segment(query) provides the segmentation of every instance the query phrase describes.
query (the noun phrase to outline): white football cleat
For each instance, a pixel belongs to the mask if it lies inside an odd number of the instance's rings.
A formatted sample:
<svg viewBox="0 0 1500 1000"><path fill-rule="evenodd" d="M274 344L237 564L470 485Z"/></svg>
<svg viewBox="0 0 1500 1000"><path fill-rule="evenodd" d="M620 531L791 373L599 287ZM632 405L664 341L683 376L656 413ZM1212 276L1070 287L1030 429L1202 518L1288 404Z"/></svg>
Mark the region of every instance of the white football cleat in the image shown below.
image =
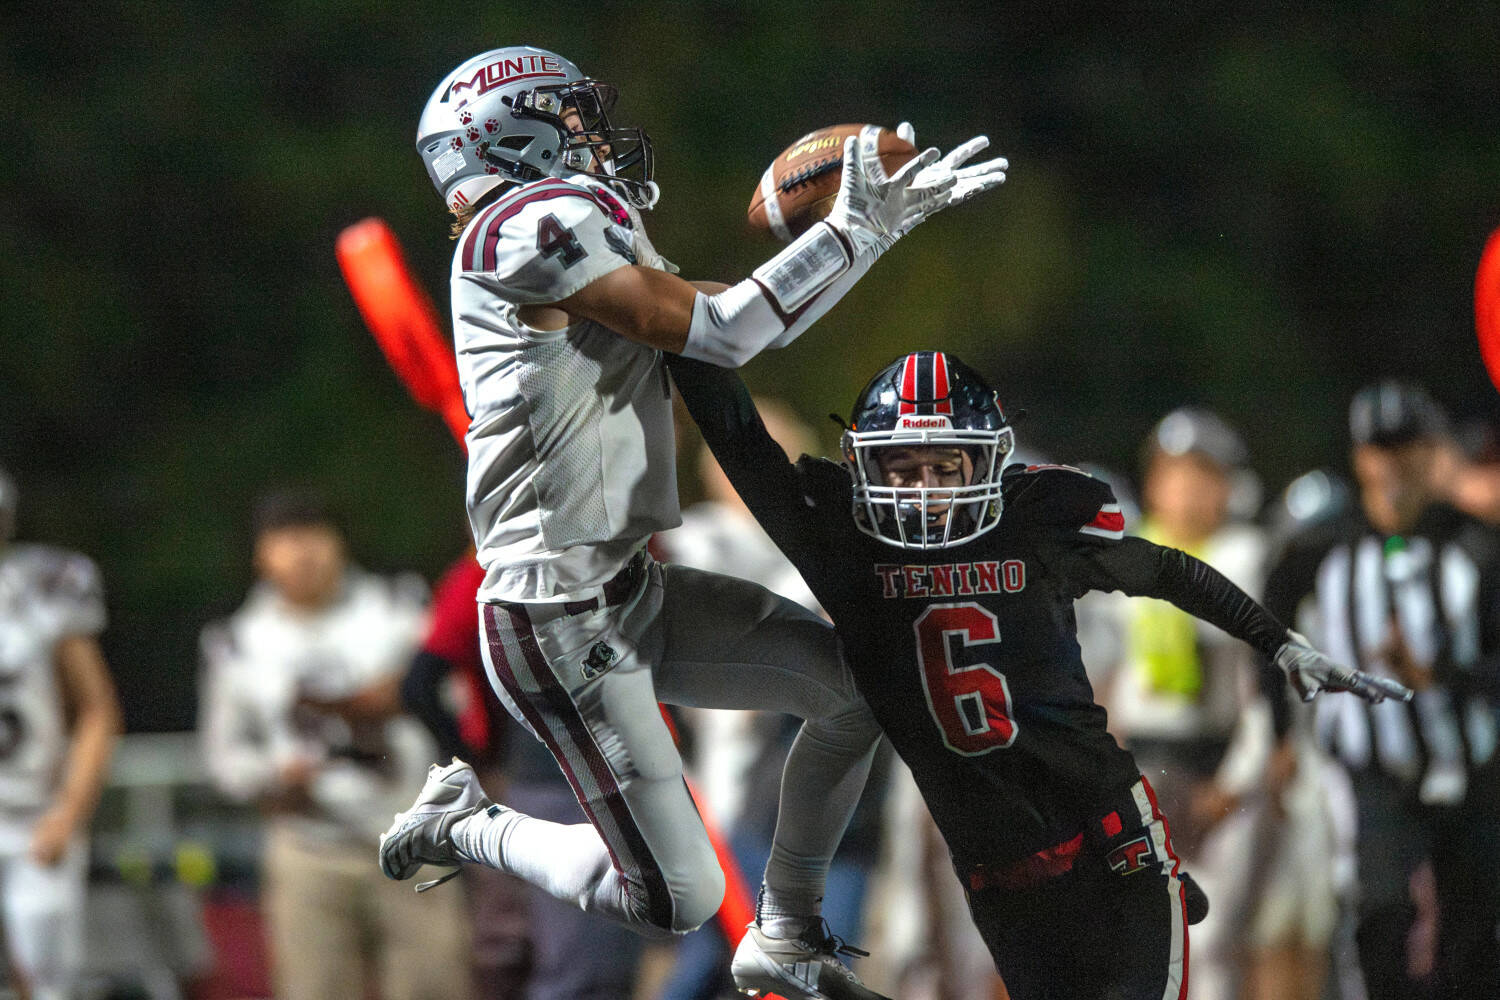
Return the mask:
<svg viewBox="0 0 1500 1000"><path fill-rule="evenodd" d="M777 938L766 935L757 924L750 924L737 949L731 964L731 972L737 988L748 996L758 997L773 993L790 1000L889 1000L870 989L837 957L839 953L864 956L868 953L848 946L829 932L826 923L819 917L798 938Z"/></svg>
<svg viewBox="0 0 1500 1000"><path fill-rule="evenodd" d="M425 783L411 807L406 811L395 815L393 824L380 838L379 860L382 872L394 881L411 878L425 863L454 869L436 880L418 884L416 890L422 893L458 875L461 861L451 839L451 828L459 821L484 811L496 815L504 808L492 802L483 791L471 766L455 758L447 766L432 765Z"/></svg>

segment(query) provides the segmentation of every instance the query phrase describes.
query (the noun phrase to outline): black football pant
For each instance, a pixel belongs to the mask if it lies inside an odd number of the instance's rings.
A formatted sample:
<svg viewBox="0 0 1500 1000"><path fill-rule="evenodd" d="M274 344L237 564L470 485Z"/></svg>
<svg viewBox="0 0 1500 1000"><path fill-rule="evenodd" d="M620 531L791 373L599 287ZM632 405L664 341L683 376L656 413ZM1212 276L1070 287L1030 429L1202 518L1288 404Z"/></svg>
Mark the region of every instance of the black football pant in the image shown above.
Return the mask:
<svg viewBox="0 0 1500 1000"><path fill-rule="evenodd" d="M1352 774L1359 819L1358 847L1360 898L1356 936L1369 1000L1493 1000L1500 997L1500 950L1496 944L1497 923L1500 919L1500 807L1500 772L1493 766L1470 776L1468 799L1457 807L1425 807L1412 801L1411 792L1380 772L1366 771ZM1410 889L1413 872L1425 861L1430 862L1434 877L1438 914L1437 967L1425 975L1413 976L1409 938L1417 912Z"/></svg>
<svg viewBox="0 0 1500 1000"><path fill-rule="evenodd" d="M1123 878L1106 871L1077 868L1040 888L1011 892L993 890L972 894L971 913L1014 1000L1178 1000L1182 985L1173 981L1173 949L1186 956L1186 930L1181 905L1174 905L1175 890L1168 887L1168 877L1156 871L1145 871Z"/></svg>
<svg viewBox="0 0 1500 1000"><path fill-rule="evenodd" d="M969 894L970 911L1013 1000L1185 1000L1188 980L1188 931L1185 888L1175 874L1177 865L1160 811L1143 781L1130 790L1141 807L1139 816L1131 816L1133 802L1128 794L1119 809L1109 814L1110 835L1101 841L1093 837L1070 871L1026 888L987 887ZM1151 845L1142 852L1142 839Z"/></svg>

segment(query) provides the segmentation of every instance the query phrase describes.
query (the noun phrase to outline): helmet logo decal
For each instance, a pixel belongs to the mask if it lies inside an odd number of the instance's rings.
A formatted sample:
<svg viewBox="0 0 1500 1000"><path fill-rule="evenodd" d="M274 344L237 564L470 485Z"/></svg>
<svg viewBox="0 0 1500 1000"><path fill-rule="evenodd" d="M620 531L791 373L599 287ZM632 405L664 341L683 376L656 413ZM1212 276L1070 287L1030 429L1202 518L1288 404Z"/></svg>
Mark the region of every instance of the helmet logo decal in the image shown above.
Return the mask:
<svg viewBox="0 0 1500 1000"><path fill-rule="evenodd" d="M544 78L566 79L568 75L557 58L551 55L527 54L518 56L501 58L482 67L467 81L460 80L453 83L449 90L449 97L457 96L461 91L472 90L466 100L482 95L497 87L520 80Z"/></svg>
<svg viewBox="0 0 1500 1000"><path fill-rule="evenodd" d="M952 427L951 421L945 416L936 415L932 416L918 416L904 415L897 418L896 428L901 430L940 429L947 429Z"/></svg>

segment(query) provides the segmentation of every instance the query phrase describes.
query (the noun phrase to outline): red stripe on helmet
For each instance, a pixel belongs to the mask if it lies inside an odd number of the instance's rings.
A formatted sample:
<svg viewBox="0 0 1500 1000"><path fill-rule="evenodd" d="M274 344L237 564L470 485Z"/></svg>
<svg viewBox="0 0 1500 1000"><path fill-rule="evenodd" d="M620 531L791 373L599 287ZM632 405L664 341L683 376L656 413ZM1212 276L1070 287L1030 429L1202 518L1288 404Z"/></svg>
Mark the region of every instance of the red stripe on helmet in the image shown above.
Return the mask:
<svg viewBox="0 0 1500 1000"><path fill-rule="evenodd" d="M899 399L898 415L910 414L916 412L916 408L913 402L917 397L917 370L919 354L911 354L906 357L902 375Z"/></svg>
<svg viewBox="0 0 1500 1000"><path fill-rule="evenodd" d="M941 352L934 352L934 399L936 400L935 413L951 415L953 411L951 400L948 398L950 393L948 369L945 355Z"/></svg>

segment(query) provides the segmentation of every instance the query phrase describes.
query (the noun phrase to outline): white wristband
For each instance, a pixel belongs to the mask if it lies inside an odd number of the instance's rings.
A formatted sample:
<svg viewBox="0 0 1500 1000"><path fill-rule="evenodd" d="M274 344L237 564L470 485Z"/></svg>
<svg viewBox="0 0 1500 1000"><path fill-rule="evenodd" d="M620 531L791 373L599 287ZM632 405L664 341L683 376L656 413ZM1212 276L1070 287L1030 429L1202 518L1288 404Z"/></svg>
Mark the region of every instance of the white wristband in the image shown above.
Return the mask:
<svg viewBox="0 0 1500 1000"><path fill-rule="evenodd" d="M853 261L845 239L828 223L819 223L811 228L781 252L753 272L753 277L765 290L781 313L787 316L795 312L844 273Z"/></svg>
<svg viewBox="0 0 1500 1000"><path fill-rule="evenodd" d="M753 276L715 295L698 294L694 301L692 318L682 355L726 367L739 367L768 347L782 347L790 343L830 309L868 270L875 257L868 254L851 262L842 239L829 225L819 224L754 272Z"/></svg>

